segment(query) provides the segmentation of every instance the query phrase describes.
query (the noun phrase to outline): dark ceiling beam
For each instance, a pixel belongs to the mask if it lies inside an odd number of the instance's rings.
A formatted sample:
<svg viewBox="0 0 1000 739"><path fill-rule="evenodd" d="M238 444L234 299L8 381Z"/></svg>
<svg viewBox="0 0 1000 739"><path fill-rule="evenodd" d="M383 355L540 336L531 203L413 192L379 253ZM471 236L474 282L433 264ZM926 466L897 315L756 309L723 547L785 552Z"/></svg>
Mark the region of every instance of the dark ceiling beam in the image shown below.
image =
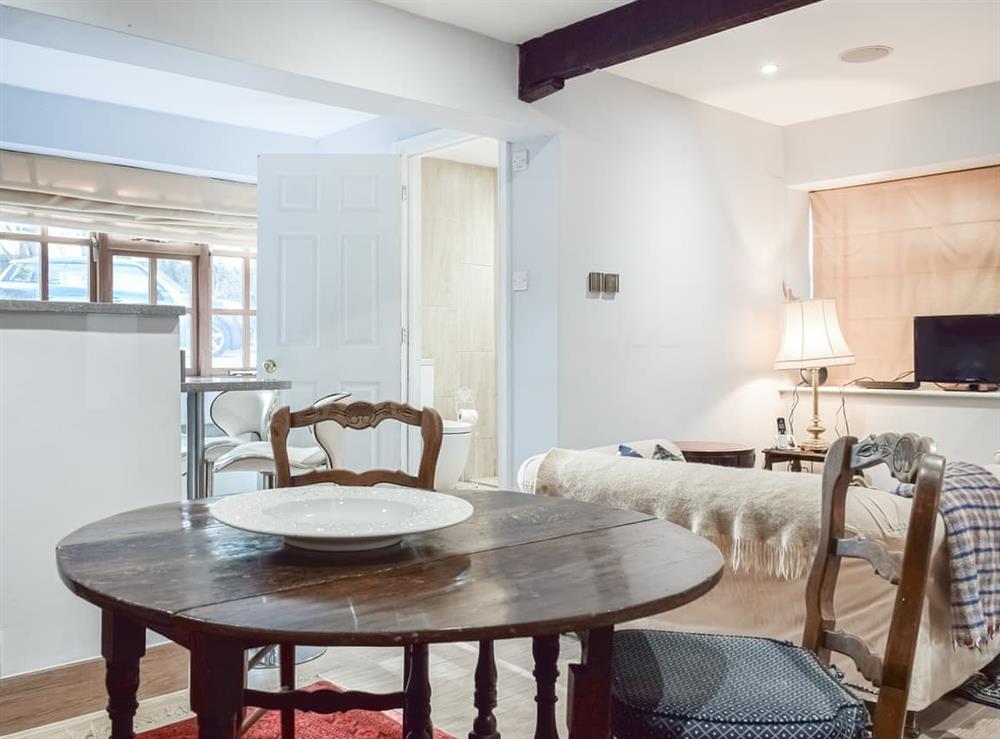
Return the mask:
<svg viewBox="0 0 1000 739"><path fill-rule="evenodd" d="M624 62L725 30L810 4L820 0L636 0L628 4L588 18L521 44L519 48L519 98L526 102L533 102L561 89L567 79Z"/></svg>

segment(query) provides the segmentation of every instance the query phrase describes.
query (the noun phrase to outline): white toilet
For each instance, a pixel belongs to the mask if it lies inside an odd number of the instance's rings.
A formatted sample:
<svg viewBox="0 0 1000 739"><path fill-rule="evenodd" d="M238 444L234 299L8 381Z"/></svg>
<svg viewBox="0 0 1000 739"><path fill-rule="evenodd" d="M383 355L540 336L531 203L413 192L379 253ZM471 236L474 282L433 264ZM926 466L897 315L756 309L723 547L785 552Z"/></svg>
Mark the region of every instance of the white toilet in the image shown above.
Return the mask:
<svg viewBox="0 0 1000 739"><path fill-rule="evenodd" d="M443 420L443 438L435 475L435 489L442 491L453 489L461 478L469 459L472 445L474 427L478 419L478 414L473 410L462 410L459 420ZM421 404L426 407L433 407L434 391L434 359L429 359L421 359L420 388Z"/></svg>

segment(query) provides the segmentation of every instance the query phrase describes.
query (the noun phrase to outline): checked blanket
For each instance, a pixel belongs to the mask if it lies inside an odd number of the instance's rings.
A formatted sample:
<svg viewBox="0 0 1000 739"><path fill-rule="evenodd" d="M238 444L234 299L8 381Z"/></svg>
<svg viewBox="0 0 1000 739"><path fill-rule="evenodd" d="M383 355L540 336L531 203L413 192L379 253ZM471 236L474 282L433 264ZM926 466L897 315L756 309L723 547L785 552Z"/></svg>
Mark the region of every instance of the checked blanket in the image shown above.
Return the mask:
<svg viewBox="0 0 1000 739"><path fill-rule="evenodd" d="M940 501L940 511L945 523L950 565L951 587L951 608L953 639L956 646L978 648L995 636L1000 626L1000 480L984 468L969 463L949 462L945 468ZM915 484L900 484L896 490L897 494L912 498Z"/></svg>

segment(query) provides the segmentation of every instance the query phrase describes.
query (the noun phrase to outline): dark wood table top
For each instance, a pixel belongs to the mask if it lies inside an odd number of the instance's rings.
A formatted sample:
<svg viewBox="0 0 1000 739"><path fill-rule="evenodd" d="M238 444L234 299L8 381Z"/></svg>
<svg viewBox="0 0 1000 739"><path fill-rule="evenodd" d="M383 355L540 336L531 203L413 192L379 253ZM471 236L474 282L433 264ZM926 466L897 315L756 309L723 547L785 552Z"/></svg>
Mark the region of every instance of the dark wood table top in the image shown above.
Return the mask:
<svg viewBox="0 0 1000 739"><path fill-rule="evenodd" d="M123 513L78 529L57 546L57 561L61 577L76 594L103 608L122 612L153 629L227 637L250 645L285 642L320 645L388 645L502 638L593 629L666 611L694 600L712 588L721 576L723 559L715 546L682 527L642 514L570 500L507 492L480 491L456 493L475 505L475 515L458 526L405 540L394 552L346 559L301 552L284 546L280 537L250 534L219 523L208 513L213 499L156 506Z"/></svg>

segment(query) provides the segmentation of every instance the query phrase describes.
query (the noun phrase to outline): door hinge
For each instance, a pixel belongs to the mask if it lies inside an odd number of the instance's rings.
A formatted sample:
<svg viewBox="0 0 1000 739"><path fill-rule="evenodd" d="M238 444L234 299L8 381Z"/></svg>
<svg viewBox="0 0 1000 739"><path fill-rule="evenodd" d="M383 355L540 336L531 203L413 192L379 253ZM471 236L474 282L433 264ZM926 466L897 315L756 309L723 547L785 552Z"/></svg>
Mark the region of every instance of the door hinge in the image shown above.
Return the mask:
<svg viewBox="0 0 1000 739"><path fill-rule="evenodd" d="M401 193L402 201L405 201L404 202L408 200L408 189L406 185L401 186Z"/></svg>
<svg viewBox="0 0 1000 739"><path fill-rule="evenodd" d="M408 330L405 328L401 328L401 332L400 336L401 340L401 344L408 344Z"/></svg>

